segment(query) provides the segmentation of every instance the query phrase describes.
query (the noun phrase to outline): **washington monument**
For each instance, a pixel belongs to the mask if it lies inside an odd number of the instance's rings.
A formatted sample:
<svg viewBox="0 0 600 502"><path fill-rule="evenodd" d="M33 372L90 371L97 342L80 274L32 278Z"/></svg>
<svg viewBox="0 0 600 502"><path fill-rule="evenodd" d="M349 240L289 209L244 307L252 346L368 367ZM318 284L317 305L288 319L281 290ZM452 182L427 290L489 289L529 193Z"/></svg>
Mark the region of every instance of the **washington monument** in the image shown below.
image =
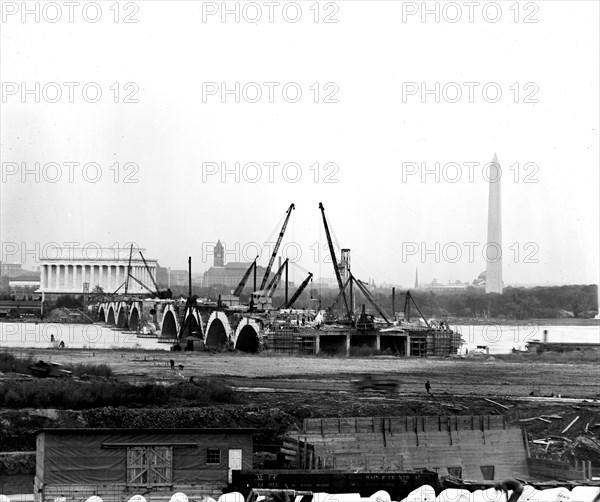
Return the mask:
<svg viewBox="0 0 600 502"><path fill-rule="evenodd" d="M503 289L502 268L502 240L501 217L501 168L496 154L495 154L489 170L489 190L488 213L488 227L486 253L486 293L497 293L501 294Z"/></svg>

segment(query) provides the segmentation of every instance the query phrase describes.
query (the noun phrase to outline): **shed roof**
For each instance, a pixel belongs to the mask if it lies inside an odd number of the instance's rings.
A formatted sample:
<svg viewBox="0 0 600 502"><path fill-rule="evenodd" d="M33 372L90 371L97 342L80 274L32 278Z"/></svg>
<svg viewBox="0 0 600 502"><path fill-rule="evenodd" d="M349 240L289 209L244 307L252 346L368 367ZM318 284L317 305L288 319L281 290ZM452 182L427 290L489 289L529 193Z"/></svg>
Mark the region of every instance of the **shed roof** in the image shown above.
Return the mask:
<svg viewBox="0 0 600 502"><path fill-rule="evenodd" d="M219 434L251 434L256 430L252 428L161 428L137 428L133 429L121 428L45 428L37 431L36 435L42 433L47 433L68 435L71 434L116 434L120 433L127 434Z"/></svg>

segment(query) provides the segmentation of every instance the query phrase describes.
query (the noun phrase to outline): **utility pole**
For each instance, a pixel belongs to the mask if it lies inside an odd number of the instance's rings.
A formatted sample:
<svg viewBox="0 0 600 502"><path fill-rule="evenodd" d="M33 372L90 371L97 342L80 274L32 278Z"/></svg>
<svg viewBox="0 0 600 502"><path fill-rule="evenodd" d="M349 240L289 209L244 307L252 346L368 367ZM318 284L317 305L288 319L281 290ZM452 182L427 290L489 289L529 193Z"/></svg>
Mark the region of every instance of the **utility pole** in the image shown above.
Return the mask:
<svg viewBox="0 0 600 502"><path fill-rule="evenodd" d="M192 277L191 266L192 260L191 256L189 257L188 258L188 276L189 292L188 297L191 298L192 296Z"/></svg>
<svg viewBox="0 0 600 502"><path fill-rule="evenodd" d="M288 263L286 260L285 273L285 304L289 303L288 302Z"/></svg>

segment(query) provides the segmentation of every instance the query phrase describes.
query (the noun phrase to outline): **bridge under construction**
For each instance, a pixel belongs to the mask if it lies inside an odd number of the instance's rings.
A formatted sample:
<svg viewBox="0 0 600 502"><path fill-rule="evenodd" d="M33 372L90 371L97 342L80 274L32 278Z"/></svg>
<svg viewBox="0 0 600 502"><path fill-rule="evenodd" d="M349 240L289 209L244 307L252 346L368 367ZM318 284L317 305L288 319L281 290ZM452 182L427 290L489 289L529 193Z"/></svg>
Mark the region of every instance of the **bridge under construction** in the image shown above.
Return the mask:
<svg viewBox="0 0 600 502"><path fill-rule="evenodd" d="M292 295L288 291L288 276L289 260L284 260L274 274L272 270L291 215L296 206L292 203L288 208L275 245L260 283L257 274L258 257L250 264L231 295L222 295L215 301L201 299L191 294L191 258L188 259L189 277L189 293L187 299L174 300L169 292L160 291L150 268L145 271L152 285L145 284L128 271L126 280L115 293L112 300L98 304L98 319L119 329L136 331L140 337L157 337L157 342L170 343L175 350L238 350L248 352L271 351L283 354L350 354L353 347L361 347L402 356L444 356L457 353L461 343L461 336L444 322L435 325L426 320L410 293L406 292L403 312L388 314L376 302L365 283L353 275L350 266L350 249L341 248L341 258L338 263L324 206L321 202L319 206L338 287L338 297L328 309L295 309L294 305L312 280L311 271ZM126 295L130 278L150 293L147 298L134 297ZM285 288L283 304L273 307L273 294L284 278ZM252 275L252 287L248 304L242 304L240 298ZM359 295L363 302L358 313L354 306ZM411 308L419 314L411 320ZM367 312L365 302L371 307L371 312ZM395 288L391 294L395 305ZM123 287L125 294L118 294ZM335 310L339 303L341 311Z"/></svg>

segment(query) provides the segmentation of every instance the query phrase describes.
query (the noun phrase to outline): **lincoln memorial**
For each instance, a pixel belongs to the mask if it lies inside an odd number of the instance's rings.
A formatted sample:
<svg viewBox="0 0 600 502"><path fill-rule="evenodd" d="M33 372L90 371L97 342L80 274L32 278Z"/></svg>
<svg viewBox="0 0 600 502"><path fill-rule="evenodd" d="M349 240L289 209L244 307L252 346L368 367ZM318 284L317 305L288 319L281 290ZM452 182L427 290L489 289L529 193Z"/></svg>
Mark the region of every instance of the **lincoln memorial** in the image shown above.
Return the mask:
<svg viewBox="0 0 600 502"><path fill-rule="evenodd" d="M87 289L90 293L97 286L101 286L105 293L111 293L117 290L121 294L125 293L124 284L126 280L129 260L129 249L117 249L93 247L89 248L54 248L51 256L41 257L40 266L41 275L39 292L50 293L84 293L84 284L87 284ZM134 249L131 259L130 267L130 275L151 289L155 289L149 273L139 253L140 249ZM142 294L150 292L130 277L127 292L133 294ZM156 260L146 258L146 263L155 281L158 264Z"/></svg>

